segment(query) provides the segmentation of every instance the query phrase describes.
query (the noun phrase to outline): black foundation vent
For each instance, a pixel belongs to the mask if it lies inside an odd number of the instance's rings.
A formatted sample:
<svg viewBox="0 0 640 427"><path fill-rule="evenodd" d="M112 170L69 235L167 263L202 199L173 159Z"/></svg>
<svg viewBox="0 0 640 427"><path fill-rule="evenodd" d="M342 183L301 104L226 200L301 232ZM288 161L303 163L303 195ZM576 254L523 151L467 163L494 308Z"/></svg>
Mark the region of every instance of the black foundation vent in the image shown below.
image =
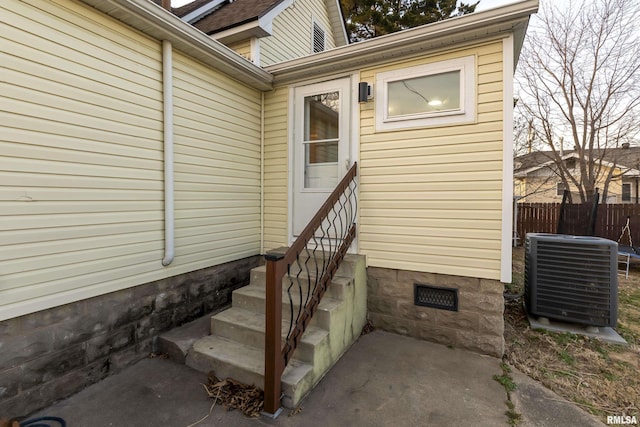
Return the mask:
<svg viewBox="0 0 640 427"><path fill-rule="evenodd" d="M458 289L437 287L415 283L414 286L414 305L421 306L453 311L458 311Z"/></svg>

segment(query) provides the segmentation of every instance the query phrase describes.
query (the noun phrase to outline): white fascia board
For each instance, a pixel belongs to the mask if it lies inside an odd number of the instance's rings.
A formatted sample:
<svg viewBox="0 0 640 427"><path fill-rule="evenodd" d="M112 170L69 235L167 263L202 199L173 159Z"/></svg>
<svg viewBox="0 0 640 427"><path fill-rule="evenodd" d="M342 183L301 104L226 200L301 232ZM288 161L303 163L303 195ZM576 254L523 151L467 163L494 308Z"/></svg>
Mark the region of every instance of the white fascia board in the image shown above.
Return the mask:
<svg viewBox="0 0 640 427"><path fill-rule="evenodd" d="M538 0L527 0L502 7L461 16L360 42L272 65L265 69L274 74L276 83L289 83L306 78L339 71L344 71L382 62L395 60L431 49L440 49L450 45L464 43L501 35L514 34L514 38L523 37L530 15L538 11ZM514 50L520 45L514 42ZM514 58L520 52L514 52Z"/></svg>
<svg viewBox="0 0 640 427"><path fill-rule="evenodd" d="M171 42L174 48L183 52L253 88L261 90L272 90L273 75L246 60L235 52L151 1L145 0L81 0L86 4L158 40L167 40Z"/></svg>
<svg viewBox="0 0 640 427"><path fill-rule="evenodd" d="M212 34L211 37L223 43L231 43L253 37L260 38L271 35L260 26L258 18L257 19L241 25L225 30Z"/></svg>
<svg viewBox="0 0 640 427"><path fill-rule="evenodd" d="M293 4L295 0L285 0L282 1L266 13L258 18L260 28L262 28L270 35L272 34L273 26L273 21L277 15L278 15Z"/></svg>
<svg viewBox="0 0 640 427"><path fill-rule="evenodd" d="M207 3L180 18L191 24L196 21L210 13L213 10L218 7L222 4L228 0L213 0Z"/></svg>

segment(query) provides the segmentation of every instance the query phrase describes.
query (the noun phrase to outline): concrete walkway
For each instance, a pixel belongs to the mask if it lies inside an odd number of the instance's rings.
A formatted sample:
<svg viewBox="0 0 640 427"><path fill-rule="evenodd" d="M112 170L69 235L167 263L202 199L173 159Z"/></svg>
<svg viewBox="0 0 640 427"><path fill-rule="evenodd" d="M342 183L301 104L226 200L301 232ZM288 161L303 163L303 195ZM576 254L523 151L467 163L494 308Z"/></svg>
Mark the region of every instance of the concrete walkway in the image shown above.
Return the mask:
<svg viewBox="0 0 640 427"><path fill-rule="evenodd" d="M380 331L376 331L359 339L303 402L299 413L292 415L286 409L277 420L246 418L236 411L226 413L222 407L214 407L211 415L197 426L253 426L257 425L308 426L507 426L506 391L492 377L501 372L499 359L481 355ZM69 427L100 427L104 426L133 427L159 426L188 427L208 414L212 405L201 384L206 376L185 366L161 359L146 359L118 374L108 378L34 415L60 416L66 420ZM602 426L594 418L525 377L515 374L515 381L523 383L522 394L513 396L517 411L523 414L527 426Z"/></svg>

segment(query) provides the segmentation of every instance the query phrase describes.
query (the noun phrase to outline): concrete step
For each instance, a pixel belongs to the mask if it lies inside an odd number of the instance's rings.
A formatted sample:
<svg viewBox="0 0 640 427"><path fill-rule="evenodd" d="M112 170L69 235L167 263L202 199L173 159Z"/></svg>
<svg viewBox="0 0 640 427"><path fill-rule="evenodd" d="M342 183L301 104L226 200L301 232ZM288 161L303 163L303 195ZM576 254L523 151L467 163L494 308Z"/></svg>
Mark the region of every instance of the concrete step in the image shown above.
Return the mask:
<svg viewBox="0 0 640 427"><path fill-rule="evenodd" d="M252 385L264 389L264 354L263 350L219 336L211 335L195 342L186 359L187 365L202 372L214 371L219 378L232 378L243 383ZM308 364L292 358L284 371L282 378L283 405L290 408L294 407L310 389L314 380L313 367Z"/></svg>
<svg viewBox="0 0 640 427"><path fill-rule="evenodd" d="M232 305L235 307L261 314L265 313L265 306L266 296L264 286L254 284L235 290L232 295ZM317 310L310 324L326 330L330 329L332 313L341 309L342 301L325 296L321 300ZM287 294L283 291L282 300L282 315L283 321L290 319L290 312L291 302ZM293 296L294 318L300 306L298 296L294 294Z"/></svg>
<svg viewBox="0 0 640 427"><path fill-rule="evenodd" d="M365 260L363 256L348 256L340 272L329 286L309 326L282 377L283 405L290 408L297 406L301 400L322 378L331 367L358 337L366 320L366 277ZM265 284L266 266L260 266L251 271L251 285L235 290L232 295L232 308L211 318L210 327L212 335L204 337L195 342L187 354L186 362L190 367L206 372L213 370L220 378L230 377L245 383L263 387L264 354L264 342ZM296 317L300 306L306 302L308 292L306 285L307 267L300 274L305 285L300 290L296 282L290 297L286 290L289 284L286 278L282 298L283 307L282 336L288 332L292 306Z"/></svg>
<svg viewBox="0 0 640 427"><path fill-rule="evenodd" d="M249 311L236 307L234 307L211 317L211 334L233 340L260 349L264 349L265 341L265 318L264 314ZM321 362L317 360L329 352L329 331L311 325L305 332L295 352L293 357L299 360L314 365ZM282 321L282 337L284 343L289 329L289 319Z"/></svg>
<svg viewBox="0 0 640 427"><path fill-rule="evenodd" d="M283 292L286 291L293 281L292 291L298 292L298 283L303 290L305 296L310 286L312 290L316 279L316 273L315 269L310 269L310 274L307 274L306 270L296 274L292 273L290 277L286 275L283 279ZM353 285L354 280L353 277L343 276L335 276L328 285L325 296L339 300L343 300L348 287ZM251 284L264 287L266 282L266 265L252 269L251 274ZM309 277L311 281L309 286Z"/></svg>
<svg viewBox="0 0 640 427"><path fill-rule="evenodd" d="M300 255L299 262L294 262L291 267L292 274L295 274L299 271L306 272L308 268L312 275L311 270L315 271L316 264L321 271L323 264L327 265L328 252L323 259L322 251L318 250L314 256L311 252L308 256L306 252L304 252ZM334 277L353 277L355 273L356 267L362 256L360 255L346 254L337 271ZM283 254L287 252L288 247L281 247L268 252L271 253L278 253Z"/></svg>
<svg viewBox="0 0 640 427"><path fill-rule="evenodd" d="M210 334L211 322L210 318L229 307L225 307L224 309L215 311L188 323L164 333L158 337L157 346L154 350L162 354L166 354L170 359L178 363L184 364L188 351L196 341Z"/></svg>

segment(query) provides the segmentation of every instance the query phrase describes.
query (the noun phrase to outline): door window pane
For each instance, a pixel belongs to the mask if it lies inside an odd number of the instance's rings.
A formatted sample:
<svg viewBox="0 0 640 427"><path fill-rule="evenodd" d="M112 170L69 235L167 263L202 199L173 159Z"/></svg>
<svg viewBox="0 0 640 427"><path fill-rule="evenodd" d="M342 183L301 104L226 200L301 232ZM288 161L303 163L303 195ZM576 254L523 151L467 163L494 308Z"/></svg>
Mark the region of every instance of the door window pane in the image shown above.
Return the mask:
<svg viewBox="0 0 640 427"><path fill-rule="evenodd" d="M307 164L328 163L332 162L337 164L338 160L338 141L332 142L325 142L309 143L305 144L305 156Z"/></svg>
<svg viewBox="0 0 640 427"><path fill-rule="evenodd" d="M389 118L410 115L430 113L444 111L459 110L461 106L460 86L461 74L459 70L388 82L388 96L387 113Z"/></svg>
<svg viewBox="0 0 640 427"><path fill-rule="evenodd" d="M333 142L327 142L309 143L305 144L304 188L333 188L338 182L338 141Z"/></svg>
<svg viewBox="0 0 640 427"><path fill-rule="evenodd" d="M303 140L304 150L304 188L315 188L332 189L338 182L338 160L340 105L340 95L338 91L304 97L304 115L305 119Z"/></svg>
<svg viewBox="0 0 640 427"><path fill-rule="evenodd" d="M339 134L339 109L340 105L339 92L332 92L305 97L305 128L304 141L310 141L332 139L337 139Z"/></svg>

